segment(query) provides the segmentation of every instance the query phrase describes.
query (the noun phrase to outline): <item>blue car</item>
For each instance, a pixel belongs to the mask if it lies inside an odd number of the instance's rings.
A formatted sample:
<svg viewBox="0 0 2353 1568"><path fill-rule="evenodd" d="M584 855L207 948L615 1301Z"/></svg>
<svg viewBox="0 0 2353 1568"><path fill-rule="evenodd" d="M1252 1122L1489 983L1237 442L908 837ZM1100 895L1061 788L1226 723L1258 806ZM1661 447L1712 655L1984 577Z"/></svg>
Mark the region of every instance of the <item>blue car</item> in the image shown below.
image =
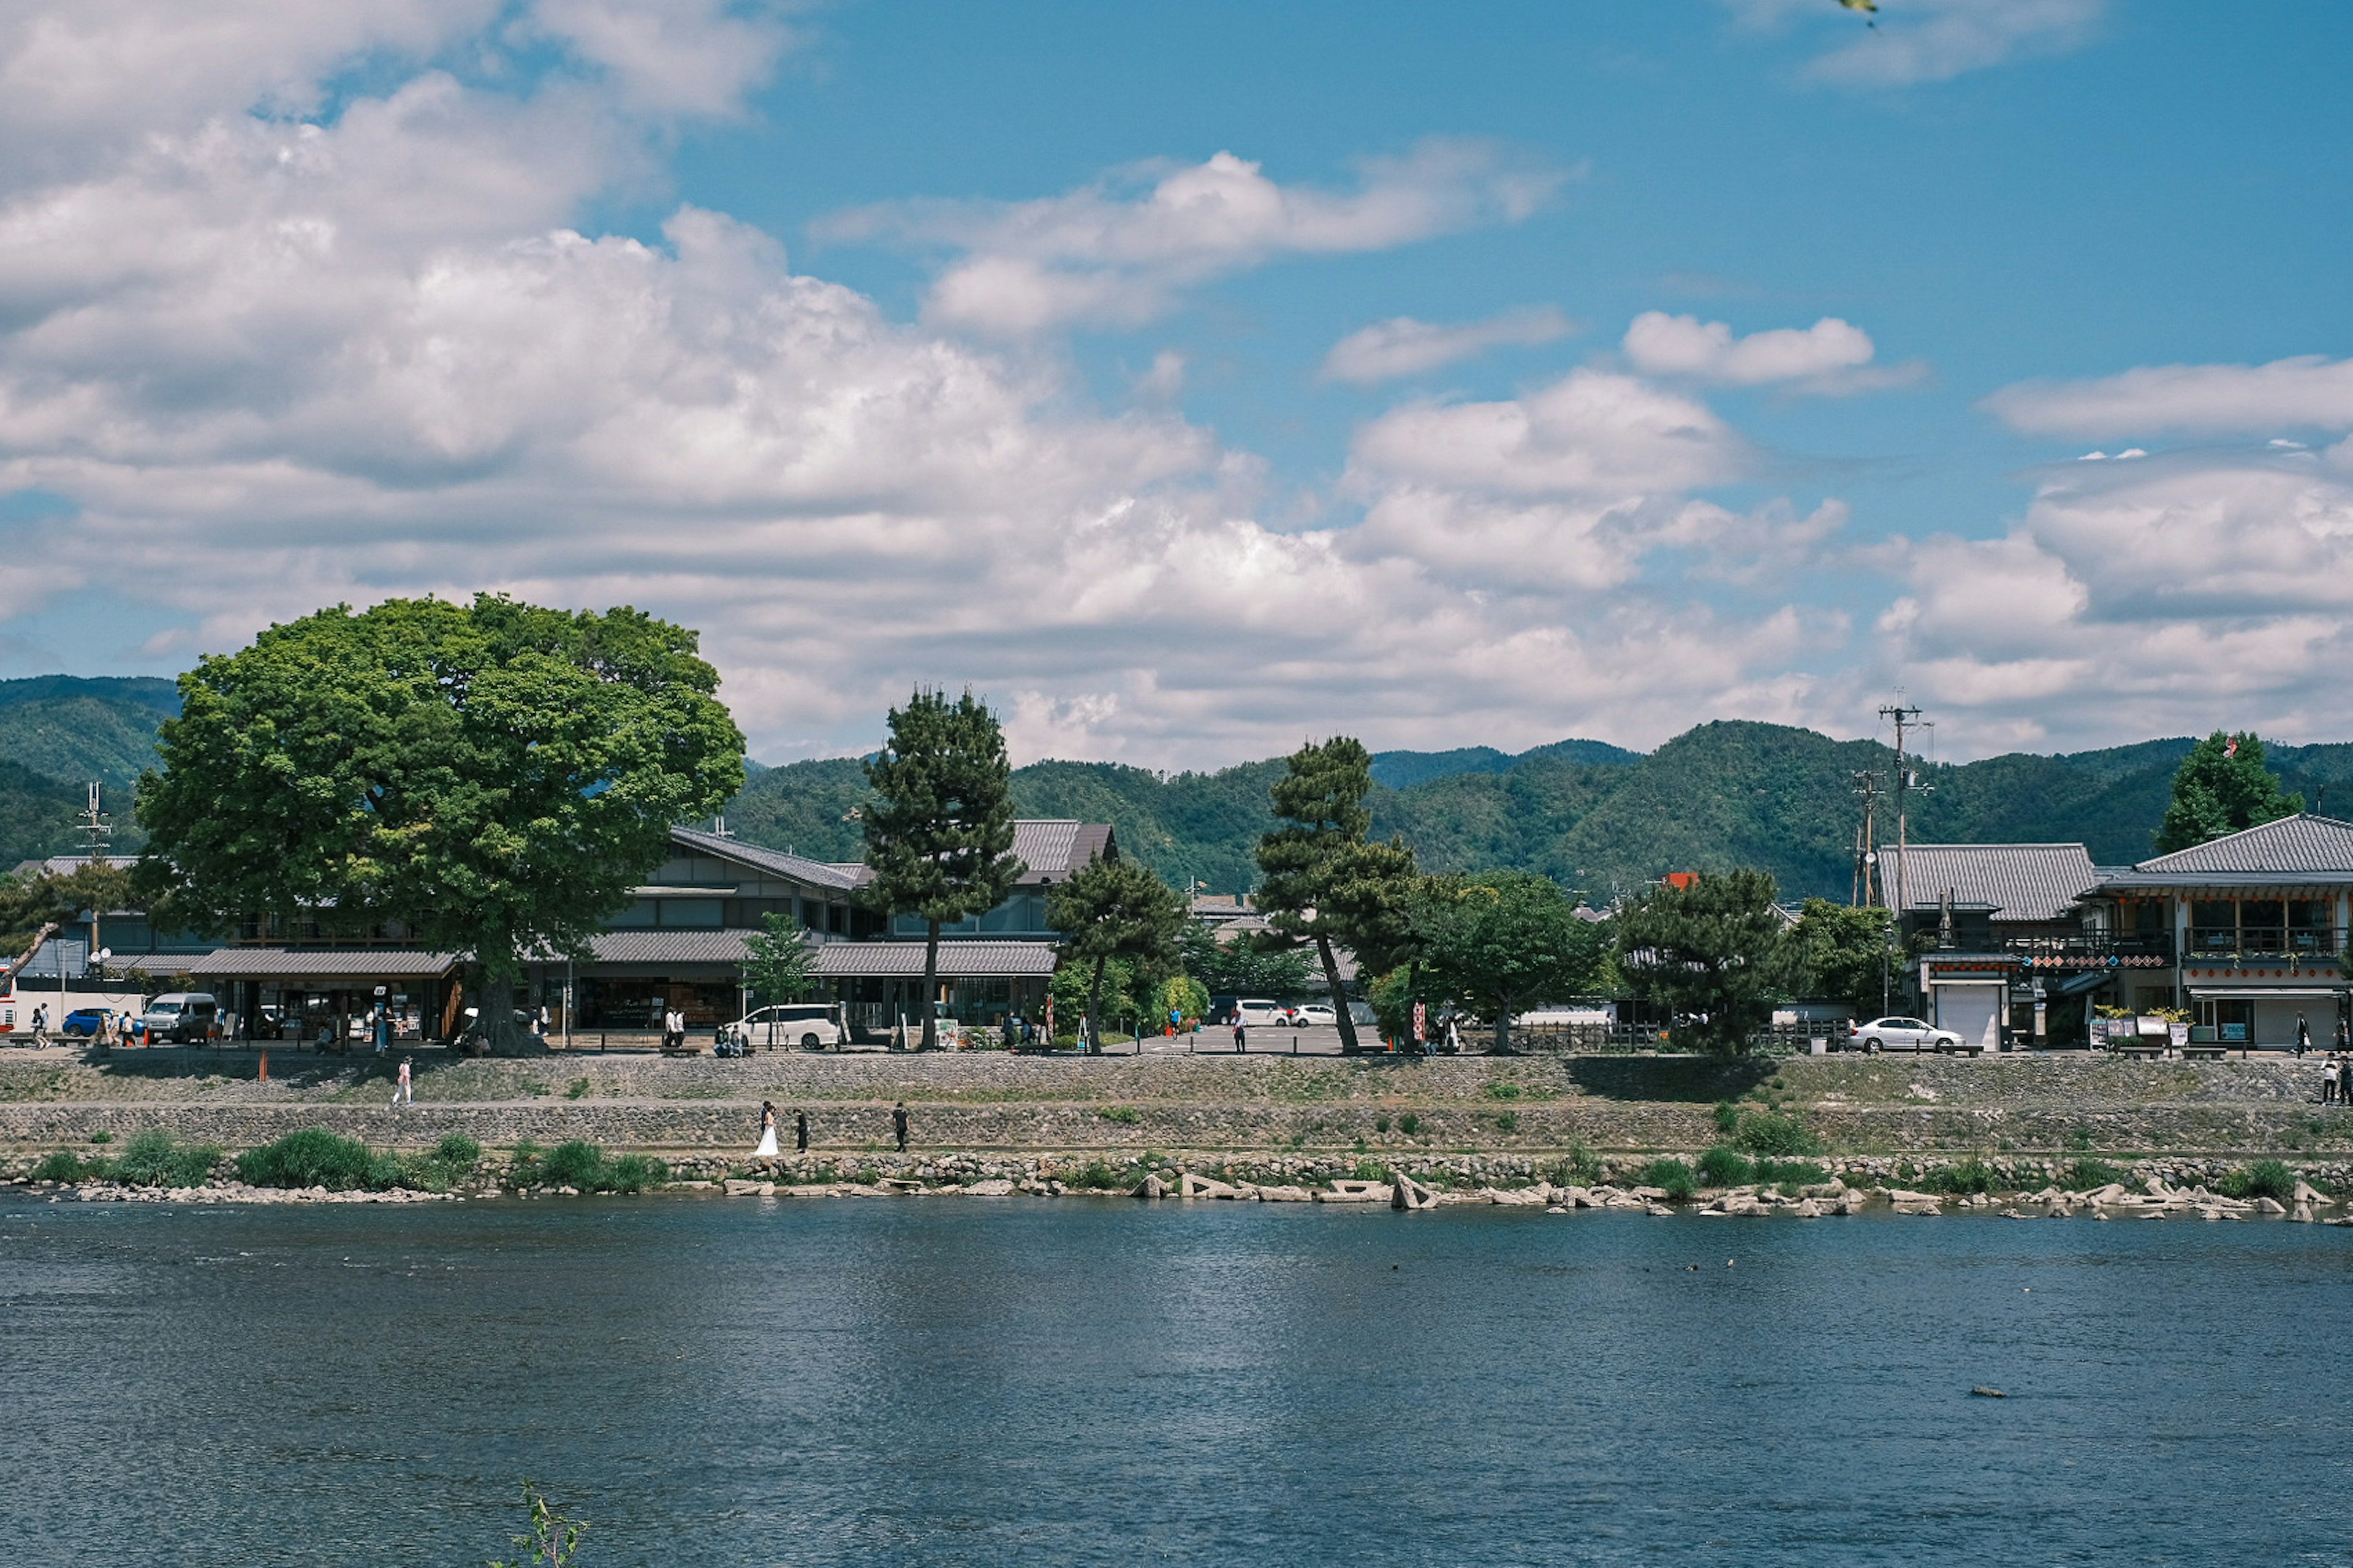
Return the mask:
<svg viewBox="0 0 2353 1568"><path fill-rule="evenodd" d="M101 1009L81 1008L69 1013L62 1022L60 1032L67 1036L93 1037L100 1033L106 1015Z"/></svg>

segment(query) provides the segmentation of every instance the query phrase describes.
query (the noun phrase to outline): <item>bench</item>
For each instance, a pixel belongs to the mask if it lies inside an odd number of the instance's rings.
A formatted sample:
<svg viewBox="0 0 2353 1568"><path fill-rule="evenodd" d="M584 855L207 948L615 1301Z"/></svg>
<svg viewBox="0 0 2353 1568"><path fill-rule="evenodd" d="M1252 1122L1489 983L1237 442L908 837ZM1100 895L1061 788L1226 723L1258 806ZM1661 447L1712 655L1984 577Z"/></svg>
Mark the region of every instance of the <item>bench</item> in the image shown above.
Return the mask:
<svg viewBox="0 0 2353 1568"><path fill-rule="evenodd" d="M2110 1048L2113 1053L2125 1057L2152 1060L2161 1058L2169 1047L2169 1042L2154 1039L2137 1039L2117 1043L2111 1043Z"/></svg>
<svg viewBox="0 0 2353 1568"><path fill-rule="evenodd" d="M2182 1057L2186 1059L2207 1059L2219 1061L2226 1058L2229 1047L2221 1043L2198 1042L2186 1045L2180 1047Z"/></svg>

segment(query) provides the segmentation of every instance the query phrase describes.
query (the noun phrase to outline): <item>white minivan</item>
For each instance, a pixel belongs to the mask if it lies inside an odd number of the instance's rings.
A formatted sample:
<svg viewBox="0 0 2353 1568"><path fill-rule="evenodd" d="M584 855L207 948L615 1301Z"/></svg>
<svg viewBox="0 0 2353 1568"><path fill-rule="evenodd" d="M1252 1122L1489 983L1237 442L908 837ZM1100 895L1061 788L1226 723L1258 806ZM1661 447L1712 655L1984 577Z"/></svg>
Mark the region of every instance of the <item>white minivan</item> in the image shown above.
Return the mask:
<svg viewBox="0 0 2353 1568"><path fill-rule="evenodd" d="M720 1026L716 1043L747 1049L776 1048L796 1046L805 1050L839 1049L847 1037L839 1003L794 1003L758 1008L736 1022Z"/></svg>
<svg viewBox="0 0 2353 1568"><path fill-rule="evenodd" d="M1242 998L1234 1005L1242 1023L1250 1027L1271 1027L1288 1024L1290 1011L1288 1007L1272 1000Z"/></svg>
<svg viewBox="0 0 2353 1568"><path fill-rule="evenodd" d="M137 1021L137 1032L149 1045L164 1042L184 1044L208 1041L217 1020L217 1004L213 994L202 993L175 993L161 994L150 1000Z"/></svg>

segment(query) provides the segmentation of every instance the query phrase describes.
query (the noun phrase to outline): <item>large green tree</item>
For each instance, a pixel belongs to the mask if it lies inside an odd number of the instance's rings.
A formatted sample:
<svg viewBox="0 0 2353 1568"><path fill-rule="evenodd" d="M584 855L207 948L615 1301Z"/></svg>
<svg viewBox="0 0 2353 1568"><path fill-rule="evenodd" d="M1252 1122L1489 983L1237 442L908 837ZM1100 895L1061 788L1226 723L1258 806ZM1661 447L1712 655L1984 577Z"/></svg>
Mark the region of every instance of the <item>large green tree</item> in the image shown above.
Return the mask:
<svg viewBox="0 0 2353 1568"><path fill-rule="evenodd" d="M937 1047L938 940L942 924L981 915L1006 899L1027 868L1012 852L1015 835L1009 765L999 722L968 689L953 703L938 690L918 688L905 707L890 711L886 745L865 766L875 796L864 813L866 858L874 877L866 890L869 901L891 914L914 913L927 923L921 1049Z"/></svg>
<svg viewBox="0 0 2353 1568"><path fill-rule="evenodd" d="M1810 897L1802 904L1798 921L1788 932L1795 988L1812 997L1846 1002L1863 1019L1878 1015L1886 1000L1888 984L1896 968L1892 911L1877 907L1856 908Z"/></svg>
<svg viewBox="0 0 2353 1568"><path fill-rule="evenodd" d="M601 614L547 609L486 594L470 603L393 599L358 614L343 605L268 629L237 654L209 658L179 679L183 713L160 726L161 769L141 778L136 811L151 839L138 878L162 914L215 931L262 916L281 932L306 920L347 935L395 922L419 946L470 952L480 972L480 1016L492 1049L521 1049L525 1038L513 1024L513 990L527 954L578 952L667 855L670 825L712 812L743 785L743 737L716 695L717 672L697 655L696 634L624 606Z"/></svg>
<svg viewBox="0 0 2353 1568"><path fill-rule="evenodd" d="M1371 816L1364 803L1372 787L1370 753L1354 738L1339 737L1303 746L1286 760L1286 772L1270 789L1277 826L1261 837L1256 854L1263 878L1256 900L1270 920L1269 946L1312 945L1320 960L1346 1052L1357 1049L1357 1039L1335 949L1348 947L1367 977L1395 963L1412 939L1407 916L1417 879L1412 854L1399 838L1382 845L1366 842Z"/></svg>
<svg viewBox="0 0 2353 1568"><path fill-rule="evenodd" d="M1600 925L1575 916L1575 904L1551 879L1527 872L1503 871L1461 878L1430 879L1416 904L1415 921L1421 941L1417 959L1440 992L1479 1015L1495 1019L1495 1051L1509 1054L1511 1017L1535 1002L1567 999L1591 990L1599 971L1606 943Z"/></svg>
<svg viewBox="0 0 2353 1568"><path fill-rule="evenodd" d="M2198 743L2175 772L2170 800L2154 838L2157 851L2164 855L2303 811L2303 796L2284 792L2280 779L2266 768L2263 742L2252 732L2227 733L2218 731Z"/></svg>
<svg viewBox="0 0 2353 1568"><path fill-rule="evenodd" d="M1699 873L1683 887L1662 881L1630 900L1616 920L1616 960L1620 973L1638 991L1672 1010L1675 1035L1720 1054L1742 1054L1751 1035L1769 1022L1773 1002L1788 993L1795 977L1794 952L1775 903L1777 889L1773 877L1760 870L1744 869L1722 873Z"/></svg>
<svg viewBox="0 0 2353 1568"><path fill-rule="evenodd" d="M770 1005L799 1002L818 987L812 947L801 926L788 914L771 911L763 916L764 930L745 938L746 956L743 970L745 985L757 1001Z"/></svg>
<svg viewBox="0 0 2353 1568"><path fill-rule="evenodd" d="M1176 963L1188 920L1183 897L1138 859L1097 858L1048 891L1047 922L1062 934L1065 959L1091 970L1087 991L1088 1051L1099 1054L1103 977L1109 962L1124 959L1139 971L1156 973Z"/></svg>
<svg viewBox="0 0 2353 1568"><path fill-rule="evenodd" d="M133 899L129 862L90 861L66 874L44 872L0 877L0 964L12 963L39 932L48 926L69 927L87 921L92 910L102 914L132 907Z"/></svg>
<svg viewBox="0 0 2353 1568"><path fill-rule="evenodd" d="M1199 981L1208 992L1245 997L1288 998L1304 994L1314 980L1299 950L1288 947L1270 952L1239 936L1224 941L1204 924L1188 921L1180 942L1179 960L1183 973Z"/></svg>

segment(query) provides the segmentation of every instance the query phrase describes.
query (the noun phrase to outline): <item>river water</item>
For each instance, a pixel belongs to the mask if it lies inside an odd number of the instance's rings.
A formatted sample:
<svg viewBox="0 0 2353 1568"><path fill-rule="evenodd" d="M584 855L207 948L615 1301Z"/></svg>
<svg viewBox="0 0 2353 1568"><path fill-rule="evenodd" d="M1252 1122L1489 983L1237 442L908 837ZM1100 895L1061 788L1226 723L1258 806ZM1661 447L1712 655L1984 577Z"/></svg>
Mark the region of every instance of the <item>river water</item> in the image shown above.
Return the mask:
<svg viewBox="0 0 2353 1568"><path fill-rule="evenodd" d="M0 1563L480 1564L519 1526L522 1477L592 1522L583 1564L1305 1564L2353 1563L2353 1229L2274 1224L1859 1218L1803 1222L1456 1209L1419 1216L1331 1206L1021 1200L789 1201L651 1197L287 1209L0 1202L0 1405L7 1415Z"/></svg>

